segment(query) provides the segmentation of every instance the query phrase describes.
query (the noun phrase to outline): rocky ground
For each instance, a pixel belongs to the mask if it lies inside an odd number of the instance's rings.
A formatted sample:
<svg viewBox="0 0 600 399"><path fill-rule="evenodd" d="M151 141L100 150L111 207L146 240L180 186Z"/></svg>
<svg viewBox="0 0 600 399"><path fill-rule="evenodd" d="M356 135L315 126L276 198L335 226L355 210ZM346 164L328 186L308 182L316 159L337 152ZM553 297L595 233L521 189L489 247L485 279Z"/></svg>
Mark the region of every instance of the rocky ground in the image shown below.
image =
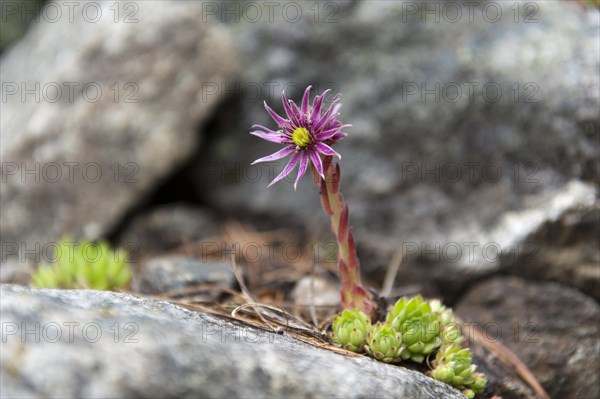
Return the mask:
<svg viewBox="0 0 600 399"><path fill-rule="evenodd" d="M155 398L204 397L368 397L461 398L462 394L447 385L410 370L386 365L365 357L350 357L319 349L284 336L219 319L208 315L184 310L165 302L139 299L128 295L109 292L65 290L33 290L24 287L5 285L1 287L3 335L1 397L151 397ZM40 340L27 336L25 329L39 333Z"/></svg>
<svg viewBox="0 0 600 399"><path fill-rule="evenodd" d="M342 122L352 124L349 137L340 143L342 184L367 281L377 290L384 285L389 266L400 261L390 295L419 292L445 299L466 322L479 324L489 336L517 354L552 397L599 398L600 203L598 197L600 143L599 10L579 2L505 2L475 5L471 21L466 3L458 3L462 18L423 13L421 2L359 1L322 2L316 10L303 3L298 20L259 2L262 17L255 21L243 2L229 2L229 15L219 2L142 2L135 16L137 23L115 23L109 2L99 2L106 17L92 24L80 13L52 22L43 17L1 54L3 97L0 113L2 282L26 284L32 269L45 259L62 233L93 239L107 237L134 254L134 291L154 296L203 283L238 289L227 258L204 258L202 253L235 242L241 246L235 251L253 294L284 292L286 301L306 304L308 279L316 259L321 304L335 306L335 254L317 194L308 180L301 183L296 193L287 181L265 189L282 164L254 168L248 164L274 147L247 134L253 123L272 125L262 107L263 99L280 111L279 94L284 88L295 101L309 83L320 93L327 88L343 93ZM2 287L2 396L195 396L279 396L290 391L299 396L394 396L425 397L459 395L415 372L315 349L277 334L255 344L197 340L204 325L221 333L231 327L207 315L185 311L165 303L111 293L40 291L9 285ZM5 324L98 322L105 336L98 344L82 339L22 344L21 331L6 336ZM533 397L531 389L506 369L503 378L492 356L483 349L476 352L504 398ZM140 344L110 342L111 325L138 324ZM276 255L251 262L247 250L271 245ZM62 359L54 377L42 371L58 353ZM40 83L39 99L20 91ZM485 13L498 6L501 17L496 21ZM100 87L102 96L92 98L90 88ZM63 90L57 101L51 94L57 86ZM260 270L269 260L274 270Z"/></svg>

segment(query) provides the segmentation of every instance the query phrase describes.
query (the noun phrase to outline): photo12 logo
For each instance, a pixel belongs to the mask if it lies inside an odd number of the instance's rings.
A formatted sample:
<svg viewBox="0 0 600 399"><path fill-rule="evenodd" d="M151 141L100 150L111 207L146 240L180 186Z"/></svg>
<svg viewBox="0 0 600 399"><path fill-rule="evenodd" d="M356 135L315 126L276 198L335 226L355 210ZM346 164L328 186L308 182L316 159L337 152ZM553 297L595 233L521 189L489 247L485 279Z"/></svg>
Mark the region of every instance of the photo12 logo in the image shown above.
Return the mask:
<svg viewBox="0 0 600 399"><path fill-rule="evenodd" d="M12 162L8 161L0 163L0 168L3 184L12 181L18 181L23 184L30 183L57 183L61 182L68 183L96 183L103 179L111 181L115 183L123 183L127 184L140 182L137 176L139 170L138 163L132 162L121 163L117 162L107 165L97 162L79 162L75 161L55 162L48 162L44 163L38 162Z"/></svg>
<svg viewBox="0 0 600 399"><path fill-rule="evenodd" d="M101 84L97 82L79 82L63 81L61 82L2 82L2 103L18 101L22 103L39 103L43 102L50 103L73 103L80 100L90 103L97 103L103 99L116 103L139 103L139 99L137 95L140 90L136 82L114 82L110 84Z"/></svg>
<svg viewBox="0 0 600 399"><path fill-rule="evenodd" d="M288 23L297 23L304 19L309 20L315 23L338 23L339 5L333 1L237 1L204 1L202 4L203 16L203 22L207 22L212 19L217 19L221 22L250 23L273 23L277 21L282 21Z"/></svg>
<svg viewBox="0 0 600 399"><path fill-rule="evenodd" d="M49 2L31 1L0 1L1 19L2 24L6 23L10 20L17 20L23 23L30 21L37 23L41 22L50 23L66 22L71 23L82 20L88 23L97 23L104 20L116 23L139 23L138 14L140 7L137 2L129 1L102 2L90 1L53 1Z"/></svg>
<svg viewBox="0 0 600 399"><path fill-rule="evenodd" d="M441 103L439 102L452 103L461 103L466 102L470 104L480 101L487 103L496 103L500 101L504 98L508 101L516 103L539 103L538 94L540 90L539 85L535 82L519 82L501 83L488 81L486 82L403 82L401 86L401 98L404 103L416 102Z"/></svg>
<svg viewBox="0 0 600 399"><path fill-rule="evenodd" d="M75 248L80 243L75 241L64 241L58 242L51 241L43 243L37 242L27 242L3 241L0 245L0 261L5 262L10 259L14 259L20 262L25 263L29 261L36 263L53 264L60 261L74 262L76 257ZM125 260L129 263L137 263L140 251L140 245L134 242L124 242L119 247L124 251L116 251L113 256L112 261L117 262ZM89 242L84 244L80 251L76 253L90 266L96 263L104 261L106 253L102 251L101 247L96 246Z"/></svg>
<svg viewBox="0 0 600 399"><path fill-rule="evenodd" d="M89 322L65 321L63 322L47 322L43 323L39 322L2 322L1 329L2 343L6 343L10 340L17 340L24 344L31 343L56 343L60 341L71 343L78 341L83 341L89 343L96 343L103 339L109 340L115 343L123 343L128 344L140 342L136 337L139 331L139 325L134 322L113 322L109 325L105 325L95 321Z"/></svg>
<svg viewBox="0 0 600 399"><path fill-rule="evenodd" d="M412 259L420 259L427 262L442 263L450 264L454 263L478 265L485 264L496 264L503 259L506 262L516 263L517 261L525 263L537 263L538 246L534 243L528 242L517 242L509 246L504 246L494 241L484 242L469 241L461 242L456 241L438 242L413 242L405 241L400 244L403 263L407 263Z"/></svg>
<svg viewBox="0 0 600 399"><path fill-rule="evenodd" d="M437 1L404 1L401 6L403 23L413 22L430 23L473 23L481 21L494 24L503 21L517 23L538 23L539 4L532 1L526 2L468 1L451 1L439 0Z"/></svg>

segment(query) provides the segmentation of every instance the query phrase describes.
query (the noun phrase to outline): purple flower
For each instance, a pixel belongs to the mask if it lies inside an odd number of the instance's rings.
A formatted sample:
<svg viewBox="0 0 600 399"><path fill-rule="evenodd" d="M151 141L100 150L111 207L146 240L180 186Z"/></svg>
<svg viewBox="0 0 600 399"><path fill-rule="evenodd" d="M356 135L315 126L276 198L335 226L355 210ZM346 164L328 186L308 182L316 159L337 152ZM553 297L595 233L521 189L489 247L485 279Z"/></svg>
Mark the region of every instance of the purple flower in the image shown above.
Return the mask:
<svg viewBox="0 0 600 399"><path fill-rule="evenodd" d="M284 144L284 148L268 156L256 160L252 164L261 162L274 161L292 155L289 161L282 171L269 185L270 186L289 175L298 164L300 167L294 184L294 188L305 173L311 161L319 175L324 178L323 166L321 156L341 156L331 148L334 143L348 135L341 130L352 125L343 125L337 119L338 115L340 94L336 95L328 109L323 111L323 100L329 89L321 95L315 97L312 106L308 105L311 86L308 86L304 93L300 109L292 100L287 99L283 91L282 99L287 119L280 116L271 109L265 102L264 106L269 114L278 125L278 130L274 131L260 125L253 125L256 130L249 133L272 142Z"/></svg>

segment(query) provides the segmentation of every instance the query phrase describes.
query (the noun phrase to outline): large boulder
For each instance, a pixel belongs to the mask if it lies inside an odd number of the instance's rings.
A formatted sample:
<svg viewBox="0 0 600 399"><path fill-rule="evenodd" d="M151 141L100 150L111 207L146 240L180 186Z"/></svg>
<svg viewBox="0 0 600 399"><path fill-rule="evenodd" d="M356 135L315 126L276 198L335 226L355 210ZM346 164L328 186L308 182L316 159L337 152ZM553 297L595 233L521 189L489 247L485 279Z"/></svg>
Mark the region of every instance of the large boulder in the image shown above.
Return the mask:
<svg viewBox="0 0 600 399"><path fill-rule="evenodd" d="M199 145L198 127L205 121L219 100L203 96L203 82L224 82L232 77L237 67L228 31L204 16L202 3L182 1L127 3L102 1L84 5L48 3L26 36L3 56L0 62L2 86L1 128L2 188L0 195L1 210L2 262L18 252L36 255L36 263L48 244L66 233L95 239L114 231L128 211L144 202L147 195L189 158Z"/></svg>
<svg viewBox="0 0 600 399"><path fill-rule="evenodd" d="M303 343L284 334L280 335L203 314L185 310L169 303L109 292L87 291L36 290L18 286L1 285L2 344L0 376L2 380L0 391L1 397L57 397L66 398L117 397L172 398L189 397L217 398L230 397L337 397L354 398L369 397L436 398L457 399L464 397L458 391L421 373L389 365L364 357L349 357Z"/></svg>
<svg viewBox="0 0 600 399"><path fill-rule="evenodd" d="M394 252L403 251L405 261L398 275L398 283L425 283L425 292L455 294L464 282L515 264L533 251L528 239L542 227L568 214L575 223L597 205L597 195L600 118L598 10L575 2L465 2L357 1L330 3L327 8L301 7L300 18L284 2L279 8L262 10L261 19L251 7L238 6L241 18L233 18L223 9L210 10L230 24L244 68L240 82L226 88L234 97L214 123L214 141L197 161L191 180L203 200L227 214L242 214L280 226L303 226L311 236L327 233L329 223L320 209L318 195L307 177L295 193L289 181L265 188L286 161L260 166L249 166L254 159L272 152L277 147L247 134L254 123L275 127L262 106L263 97L278 111L282 112L279 94L283 88L297 101L304 87L312 83L320 93L327 88L343 93L341 121L353 124L349 136L336 147L342 155L342 189L347 199L363 265L380 279ZM593 283L571 280L567 282L587 291ZM216 86L211 96L220 97Z"/></svg>
<svg viewBox="0 0 600 399"><path fill-rule="evenodd" d="M148 208L129 220L125 229L120 232L119 245L128 249L136 259L172 251L181 246L190 245L200 240L218 236L219 232L217 221L210 209L197 207L182 203L172 203L170 204Z"/></svg>
<svg viewBox="0 0 600 399"><path fill-rule="evenodd" d="M552 398L596 398L600 396L600 359L597 355L600 351L600 307L595 300L573 289L556 283L528 281L517 277L496 277L474 286L461 300L456 309L457 313L465 322L467 329L476 327L482 330L486 340L503 344L515 353L531 371Z"/></svg>

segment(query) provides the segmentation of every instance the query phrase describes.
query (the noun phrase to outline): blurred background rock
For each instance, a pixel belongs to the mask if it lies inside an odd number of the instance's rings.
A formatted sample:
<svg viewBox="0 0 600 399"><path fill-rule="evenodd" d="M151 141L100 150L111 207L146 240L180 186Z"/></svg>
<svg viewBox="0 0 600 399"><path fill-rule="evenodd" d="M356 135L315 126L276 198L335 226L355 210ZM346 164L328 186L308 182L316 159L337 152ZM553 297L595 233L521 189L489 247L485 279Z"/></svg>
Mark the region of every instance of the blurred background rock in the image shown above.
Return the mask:
<svg viewBox="0 0 600 399"><path fill-rule="evenodd" d="M183 178L195 187L198 198L227 214L258 216L305 225L309 233L327 236L328 224L320 215L319 202L308 178L296 193L283 183L265 191L272 169L248 167L248 163L273 147L238 133L254 123L270 124L261 103L270 88L276 97L268 102L281 111L278 95L285 86L292 97L298 99L302 88L311 83L320 91L329 88L343 93L342 122L353 124L350 138L340 143L344 192L349 204L364 265L380 282L394 252L401 250L406 255L397 282L423 284L427 293L453 296L465 282L528 261L545 263L536 277L549 277L548 269L564 267L564 263L585 264L600 262L600 258L583 251L572 251L569 260L543 257L541 242L532 242L534 234L570 211L569 229L579 229L578 218L598 219L597 198L599 138L598 11L570 2L528 3L481 2L469 15L467 6L459 3L386 1L328 2L317 19L307 8L294 24L288 21L298 14L276 14L273 23L254 23L250 15L233 22L222 7L219 18L229 24L244 68L237 82L221 89L236 93L211 127L212 138ZM600 270L583 274L600 286ZM589 287L585 290L599 298L600 292ZM568 282L578 285L575 271Z"/></svg>
<svg viewBox="0 0 600 399"><path fill-rule="evenodd" d="M2 9L2 24L0 24L0 51L4 51L9 45L22 37L25 33L30 23L35 19L42 7L44 2L43 0L19 0L11 1L3 0L0 2Z"/></svg>
<svg viewBox="0 0 600 399"><path fill-rule="evenodd" d="M376 289L382 286L391 264L398 267L391 294L410 288L470 308L467 300L498 275L515 275L525 279L515 287L496 279L493 287L542 291L540 282L553 281L552 291L570 297L572 289L600 301L600 208L598 198L600 175L600 16L597 5L581 1L501 2L328 1L324 2L129 2L97 2L103 17L91 24L79 5L71 22L62 2L2 1L1 51L2 105L1 115L2 165L2 281L23 280L19 271L32 268L22 252L37 253L65 232L93 239L105 237L123 245L134 244L149 258L174 249L179 244L216 236L223 221L234 219L260 230L292 229L309 239L331 242L328 224L309 178L302 181L297 192L284 182L265 188L284 163L251 168L248 163L275 148L247 134L254 123L273 126L262 106L263 100L282 112L279 95L283 89L296 101L306 86L343 93L341 121L354 125L337 149L342 154L343 186L367 279ZM37 175L53 163L77 162L81 166L96 164L104 177L92 183L78 169L74 182L46 178L36 182L21 169L38 161ZM22 95L22 85L29 89L36 84L78 82L73 99L33 101L34 95ZM566 396L577 394L577 386L561 391L536 357L534 366L543 370L542 382L553 392ZM569 376L581 363L598 369L597 345L582 362L562 364ZM98 83L105 93L99 101L86 100L85 83ZM597 344L599 332L591 329L584 334ZM599 395L597 383L586 387L586 394ZM494 310L491 306L478 313L483 321ZM64 16L54 21L53 7L62 10ZM114 83L122 91L114 102ZM598 316L598 307L589 306L591 314Z"/></svg>

